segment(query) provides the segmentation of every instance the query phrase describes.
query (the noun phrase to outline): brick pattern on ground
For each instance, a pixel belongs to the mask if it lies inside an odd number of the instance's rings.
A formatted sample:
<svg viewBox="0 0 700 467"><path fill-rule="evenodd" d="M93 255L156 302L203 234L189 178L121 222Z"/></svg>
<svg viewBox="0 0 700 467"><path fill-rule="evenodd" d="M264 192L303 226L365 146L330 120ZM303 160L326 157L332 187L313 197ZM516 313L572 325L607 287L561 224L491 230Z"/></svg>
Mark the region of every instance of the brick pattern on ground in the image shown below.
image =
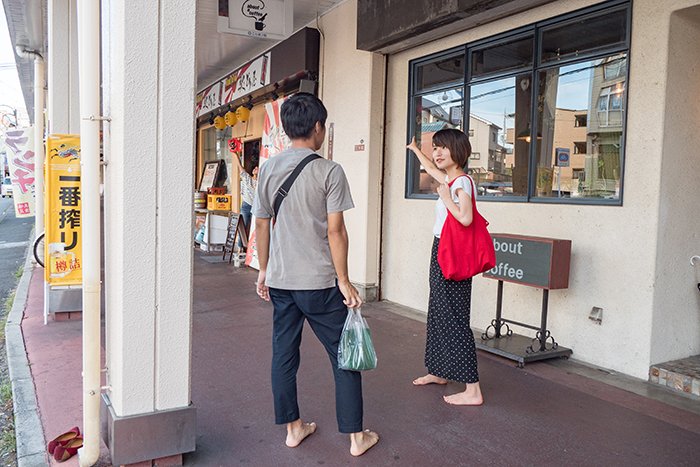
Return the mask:
<svg viewBox="0 0 700 467"><path fill-rule="evenodd" d="M698 397L700 397L700 354L699 355L654 365L650 368L649 381L656 384L667 387L675 391Z"/></svg>

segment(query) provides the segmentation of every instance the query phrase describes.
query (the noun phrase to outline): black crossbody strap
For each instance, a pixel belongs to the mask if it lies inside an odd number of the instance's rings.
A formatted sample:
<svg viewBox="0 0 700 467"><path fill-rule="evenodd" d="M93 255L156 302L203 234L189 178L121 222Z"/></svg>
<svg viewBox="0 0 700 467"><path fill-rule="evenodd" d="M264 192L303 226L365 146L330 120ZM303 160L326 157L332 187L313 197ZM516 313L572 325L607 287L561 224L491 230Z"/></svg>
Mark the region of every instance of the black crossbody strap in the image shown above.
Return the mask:
<svg viewBox="0 0 700 467"><path fill-rule="evenodd" d="M274 216L276 220L279 210L283 200L284 200L296 179L308 163L316 159L321 159L319 155L314 153L309 155L299 163L277 191L273 204Z"/></svg>

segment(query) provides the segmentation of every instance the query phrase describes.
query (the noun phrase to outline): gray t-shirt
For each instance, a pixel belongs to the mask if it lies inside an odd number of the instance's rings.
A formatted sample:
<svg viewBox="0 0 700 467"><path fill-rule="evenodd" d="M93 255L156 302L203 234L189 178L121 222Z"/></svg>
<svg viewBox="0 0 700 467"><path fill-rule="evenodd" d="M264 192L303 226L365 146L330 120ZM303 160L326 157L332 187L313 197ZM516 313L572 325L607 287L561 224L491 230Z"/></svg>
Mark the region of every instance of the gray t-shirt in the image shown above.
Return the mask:
<svg viewBox="0 0 700 467"><path fill-rule="evenodd" d="M318 159L309 163L300 174L292 186L286 198L282 203L275 223L271 230L270 253L265 284L273 288L292 290L315 290L334 287L337 275L332 261L327 232L328 225L327 218L328 213L341 212L354 207L345 173L339 164L325 159ZM304 148L291 148L270 159L260 167L257 189L252 211L253 215L260 218L270 218L274 216L273 204L278 189L301 161L314 151Z"/></svg>

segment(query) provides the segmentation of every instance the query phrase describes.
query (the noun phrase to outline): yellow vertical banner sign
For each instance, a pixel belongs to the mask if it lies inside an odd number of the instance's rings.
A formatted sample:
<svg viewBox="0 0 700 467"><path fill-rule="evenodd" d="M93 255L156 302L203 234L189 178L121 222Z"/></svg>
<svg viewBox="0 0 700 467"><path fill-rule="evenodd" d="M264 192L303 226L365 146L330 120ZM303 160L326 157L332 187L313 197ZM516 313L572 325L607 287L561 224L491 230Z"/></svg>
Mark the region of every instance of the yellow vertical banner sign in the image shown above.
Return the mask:
<svg viewBox="0 0 700 467"><path fill-rule="evenodd" d="M45 185L45 278L48 283L55 286L77 285L82 283L81 201L80 158L80 139L78 135L67 135L55 134L47 137Z"/></svg>

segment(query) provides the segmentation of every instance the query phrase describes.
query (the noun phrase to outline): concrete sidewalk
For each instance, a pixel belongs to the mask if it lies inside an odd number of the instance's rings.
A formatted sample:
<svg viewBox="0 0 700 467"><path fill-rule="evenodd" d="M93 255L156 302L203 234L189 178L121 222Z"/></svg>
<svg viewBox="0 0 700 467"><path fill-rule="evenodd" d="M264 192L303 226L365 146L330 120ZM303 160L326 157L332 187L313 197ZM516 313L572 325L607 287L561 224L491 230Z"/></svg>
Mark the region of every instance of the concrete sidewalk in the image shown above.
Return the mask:
<svg viewBox="0 0 700 467"><path fill-rule="evenodd" d="M197 409L198 424L197 451L184 456L185 466L249 466L366 465L377 466L476 465L696 465L700 456L700 415L571 372L568 364L539 362L518 370L512 362L479 352L479 366L485 400L483 407L455 408L442 402L442 395L460 390L459 385L413 387L410 380L423 373L424 323L406 316L405 309L390 303L369 304L362 309L371 328L379 359L378 369L364 374L365 425L381 433L381 443L358 460L350 456L348 436L337 434L332 374L325 352L308 327L305 331L298 382L302 417L319 425L318 431L295 450L284 447L285 428L274 425L269 378L271 347L271 305L259 300L254 291L255 272L221 263L208 263L196 253L192 358L192 400ZM31 278L22 329L46 441L81 422L80 321L42 322L42 285L40 268ZM77 456L62 465L78 465ZM105 452L100 465L110 465Z"/></svg>

